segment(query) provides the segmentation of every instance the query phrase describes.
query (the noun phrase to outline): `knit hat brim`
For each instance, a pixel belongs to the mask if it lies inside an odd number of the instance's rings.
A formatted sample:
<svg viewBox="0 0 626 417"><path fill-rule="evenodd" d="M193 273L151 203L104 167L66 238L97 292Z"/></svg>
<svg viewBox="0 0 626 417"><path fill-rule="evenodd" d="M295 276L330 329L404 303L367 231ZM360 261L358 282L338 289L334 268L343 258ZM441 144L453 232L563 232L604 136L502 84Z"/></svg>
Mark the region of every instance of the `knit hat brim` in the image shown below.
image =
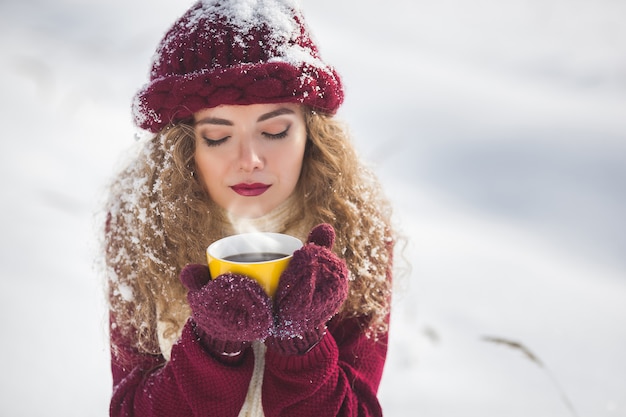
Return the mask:
<svg viewBox="0 0 626 417"><path fill-rule="evenodd" d="M287 62L265 62L267 63L244 64L234 67L203 70L182 75L175 74L155 79L142 88L134 98L133 113L135 123L143 129L156 133L166 125L190 118L197 111L222 105L243 105L265 103L299 103L328 114L334 114L343 101L343 90L339 76L331 67L326 66L321 68L305 63L299 67Z"/></svg>

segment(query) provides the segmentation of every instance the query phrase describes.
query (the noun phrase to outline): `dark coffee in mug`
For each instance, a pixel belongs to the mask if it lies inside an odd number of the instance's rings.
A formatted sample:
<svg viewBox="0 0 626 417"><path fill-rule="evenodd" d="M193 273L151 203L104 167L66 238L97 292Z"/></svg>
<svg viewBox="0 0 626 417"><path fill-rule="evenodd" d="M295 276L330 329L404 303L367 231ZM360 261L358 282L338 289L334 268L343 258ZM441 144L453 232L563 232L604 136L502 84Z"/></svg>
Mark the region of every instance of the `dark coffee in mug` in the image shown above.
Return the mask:
<svg viewBox="0 0 626 417"><path fill-rule="evenodd" d="M278 259L283 258L289 256L289 255L281 253L269 252L255 252L251 253L245 253L232 255L222 258L227 261L234 262L245 263L264 262Z"/></svg>

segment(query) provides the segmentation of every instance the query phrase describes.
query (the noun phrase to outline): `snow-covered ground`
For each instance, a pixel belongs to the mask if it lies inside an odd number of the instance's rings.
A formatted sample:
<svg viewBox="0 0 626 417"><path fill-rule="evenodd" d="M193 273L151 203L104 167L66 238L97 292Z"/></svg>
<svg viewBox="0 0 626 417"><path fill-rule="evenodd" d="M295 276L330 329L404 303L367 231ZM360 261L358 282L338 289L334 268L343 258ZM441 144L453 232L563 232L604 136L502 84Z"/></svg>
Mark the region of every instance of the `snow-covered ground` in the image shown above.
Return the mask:
<svg viewBox="0 0 626 417"><path fill-rule="evenodd" d="M626 3L613 0L417 0L361 1L305 0L304 7L325 59L336 66L345 79L347 98L339 116L349 122L362 155L374 165L395 205L397 225L409 240L404 255L411 265L410 274L398 279L390 353L380 393L387 416L578 416L583 417L626 416L626 189ZM104 185L134 141L128 103L137 88L146 81L149 59L164 30L192 1L4 0L0 3L0 116L2 123L0 230L0 323L2 330L1 416L107 416L110 384L102 282L93 265L98 251L94 225ZM539 358L533 361L513 344L518 342ZM509 344L488 342L485 337L505 339Z"/></svg>

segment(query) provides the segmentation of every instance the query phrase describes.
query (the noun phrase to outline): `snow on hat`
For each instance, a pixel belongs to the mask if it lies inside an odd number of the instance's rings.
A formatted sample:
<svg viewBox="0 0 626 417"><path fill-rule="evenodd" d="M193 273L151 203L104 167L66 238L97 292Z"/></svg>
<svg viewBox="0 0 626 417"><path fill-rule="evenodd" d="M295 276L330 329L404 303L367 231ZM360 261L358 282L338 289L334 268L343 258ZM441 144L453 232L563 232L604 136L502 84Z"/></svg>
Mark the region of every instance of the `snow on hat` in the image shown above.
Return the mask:
<svg viewBox="0 0 626 417"><path fill-rule="evenodd" d="M340 78L336 71L321 60L318 49L312 40L295 0L201 0L194 4L167 32L158 47L153 59L150 81L134 96L133 115L137 126L155 133L165 126L190 117L199 110L225 104L236 105L289 102L305 104L319 111L334 114L343 100L343 91Z"/></svg>

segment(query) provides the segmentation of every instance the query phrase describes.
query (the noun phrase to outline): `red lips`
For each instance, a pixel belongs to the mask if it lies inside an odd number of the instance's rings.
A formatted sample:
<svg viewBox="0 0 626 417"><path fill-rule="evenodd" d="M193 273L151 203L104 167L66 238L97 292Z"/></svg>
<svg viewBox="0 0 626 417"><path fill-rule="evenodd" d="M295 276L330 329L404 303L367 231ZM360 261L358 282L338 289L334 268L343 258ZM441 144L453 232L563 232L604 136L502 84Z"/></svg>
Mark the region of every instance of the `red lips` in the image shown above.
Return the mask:
<svg viewBox="0 0 626 417"><path fill-rule="evenodd" d="M250 183L252 184L245 183L242 183L231 186L231 189L240 195L245 196L257 196L262 194L272 186L270 184L256 183Z"/></svg>

